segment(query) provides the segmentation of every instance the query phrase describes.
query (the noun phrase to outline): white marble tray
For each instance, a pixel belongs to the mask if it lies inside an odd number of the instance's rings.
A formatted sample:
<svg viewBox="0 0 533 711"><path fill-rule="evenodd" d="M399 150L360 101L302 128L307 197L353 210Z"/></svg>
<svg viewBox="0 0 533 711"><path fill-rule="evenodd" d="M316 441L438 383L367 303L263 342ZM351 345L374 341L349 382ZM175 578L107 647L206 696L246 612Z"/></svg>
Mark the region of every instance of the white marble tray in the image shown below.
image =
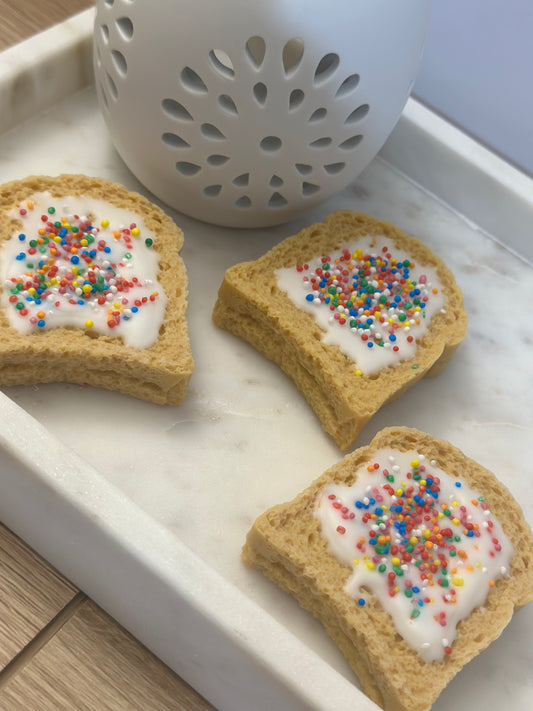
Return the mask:
<svg viewBox="0 0 533 711"><path fill-rule="evenodd" d="M464 292L471 323L467 338L442 376L421 383L379 413L364 429L358 442L365 445L383 425L412 425L449 440L496 473L522 503L528 519L533 524L530 456L533 433L531 394L532 331L531 327L533 182L412 100L383 151L355 183L326 204L292 223L274 229L238 232L209 226L173 213L187 236L183 253L190 279L189 321L196 368L185 403L179 408L160 407L91 388L66 385L6 388L0 395L0 518L221 709L265 711L273 709L369 710L377 708L361 692L341 655L316 622L291 599L239 561L240 548L253 519L268 506L292 497L341 456L297 391L280 370L243 343L213 326L209 316L226 266L255 257L286 236L341 206L360 209L393 221L426 241L452 268ZM130 188L143 190L115 153L98 110L91 82L90 38L93 14L91 10L0 55L0 174L5 181L33 173L83 172L118 180ZM525 711L533 704L533 608L520 611L500 639L463 670L435 704L434 711L460 707Z"/></svg>

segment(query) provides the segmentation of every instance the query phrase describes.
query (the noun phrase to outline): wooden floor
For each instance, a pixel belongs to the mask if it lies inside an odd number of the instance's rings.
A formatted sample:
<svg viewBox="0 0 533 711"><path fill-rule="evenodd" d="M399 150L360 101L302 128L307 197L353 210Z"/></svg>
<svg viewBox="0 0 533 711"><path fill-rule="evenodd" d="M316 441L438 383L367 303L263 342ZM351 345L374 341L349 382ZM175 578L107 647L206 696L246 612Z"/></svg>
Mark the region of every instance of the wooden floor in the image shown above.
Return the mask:
<svg viewBox="0 0 533 711"><path fill-rule="evenodd" d="M0 524L0 710L5 711L204 711L211 708L199 695L91 601L8 530Z"/></svg>
<svg viewBox="0 0 533 711"><path fill-rule="evenodd" d="M2 31L0 35L0 51L49 27L68 18L73 15L94 5L94 0L0 0L0 24Z"/></svg>
<svg viewBox="0 0 533 711"><path fill-rule="evenodd" d="M0 523L0 711L206 711L213 708L175 674L91 601ZM92 0L0 0L0 51L92 5Z"/></svg>

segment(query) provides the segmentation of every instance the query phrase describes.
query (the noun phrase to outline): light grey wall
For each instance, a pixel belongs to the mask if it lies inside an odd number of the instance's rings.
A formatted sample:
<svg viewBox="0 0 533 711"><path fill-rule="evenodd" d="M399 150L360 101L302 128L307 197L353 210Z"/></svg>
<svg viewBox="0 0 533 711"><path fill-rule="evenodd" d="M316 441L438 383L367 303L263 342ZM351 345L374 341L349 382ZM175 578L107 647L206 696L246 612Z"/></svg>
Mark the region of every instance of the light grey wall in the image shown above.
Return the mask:
<svg viewBox="0 0 533 711"><path fill-rule="evenodd" d="M478 139L522 168L533 174L533 0L432 0L429 28L422 63L413 94Z"/></svg>

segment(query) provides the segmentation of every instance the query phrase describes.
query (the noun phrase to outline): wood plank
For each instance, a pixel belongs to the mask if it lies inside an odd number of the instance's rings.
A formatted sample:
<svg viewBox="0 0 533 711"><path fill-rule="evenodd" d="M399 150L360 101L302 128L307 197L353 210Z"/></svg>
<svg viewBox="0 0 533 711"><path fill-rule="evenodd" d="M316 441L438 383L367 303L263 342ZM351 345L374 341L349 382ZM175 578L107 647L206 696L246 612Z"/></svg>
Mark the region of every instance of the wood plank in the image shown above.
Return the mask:
<svg viewBox="0 0 533 711"><path fill-rule="evenodd" d="M60 22L77 13L94 5L94 0L0 0L0 21L2 29L0 36L0 51Z"/></svg>
<svg viewBox="0 0 533 711"><path fill-rule="evenodd" d="M91 601L86 601L30 662L0 690L0 708L4 711L67 711L131 711L135 709L165 711L208 711L212 707L167 667Z"/></svg>
<svg viewBox="0 0 533 711"><path fill-rule="evenodd" d="M4 667L77 593L77 589L5 527L0 524L0 668Z"/></svg>

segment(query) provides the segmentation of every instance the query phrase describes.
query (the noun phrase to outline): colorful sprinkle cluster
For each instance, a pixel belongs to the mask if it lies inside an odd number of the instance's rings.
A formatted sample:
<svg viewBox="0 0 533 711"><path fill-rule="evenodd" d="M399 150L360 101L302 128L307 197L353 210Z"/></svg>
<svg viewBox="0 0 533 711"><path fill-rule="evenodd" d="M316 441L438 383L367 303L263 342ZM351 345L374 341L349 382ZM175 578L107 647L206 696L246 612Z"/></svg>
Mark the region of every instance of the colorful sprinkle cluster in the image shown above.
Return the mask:
<svg viewBox="0 0 533 711"><path fill-rule="evenodd" d="M411 275L415 264L408 259L397 260L390 253L388 247L383 246L380 254L369 254L358 248L353 253L345 248L339 257L333 259L329 256L320 257L320 265L313 270L307 264L297 265L296 270L302 274L304 284L309 291L305 298L309 302L329 308L338 324L356 330L361 340L370 348L391 347L393 351L398 352L397 331L417 325L425 318L425 307L432 294L438 294L438 288L428 289L426 276L422 274L416 282ZM413 336L407 336L408 343L413 342Z"/></svg>
<svg viewBox="0 0 533 711"><path fill-rule="evenodd" d="M449 654L457 622L470 612L467 602L478 599L474 606L481 603L497 577L506 574L510 544L500 527L491 516L486 500L457 480L448 477L446 496L442 490L442 480L429 468L421 458L411 460L407 471L396 463L389 467L377 461L368 464L367 470L372 482L354 499L349 487L332 487L325 500L333 510L331 533L335 538L347 538L343 552L352 558L356 587L352 591L361 606L365 605L365 598L360 596L360 585L366 585L386 597L393 612L401 607L402 625L424 617L423 624L437 626L430 635L437 636L445 654Z"/></svg>
<svg viewBox="0 0 533 711"><path fill-rule="evenodd" d="M21 317L28 318L32 325L43 329L47 324L47 314L63 307L66 302L72 306L85 306L89 304L107 310L106 324L108 329L114 329L123 320L129 320L149 301L155 301L159 295L157 291L141 296L134 292L145 285L137 276L125 277L118 273L132 259L136 241L141 237L141 231L135 222L111 231L108 219L102 219L98 227L89 219L78 215L58 216L54 206L49 206L40 219L40 227L35 234L18 233L21 250L15 258L20 264L20 274L7 279L5 285L9 291L9 302ZM34 203L30 201L18 211L23 221L34 209ZM93 319L87 319L84 324L88 330L94 326ZM145 243L148 247L152 245L152 238L146 238ZM43 306L35 313L35 306Z"/></svg>

